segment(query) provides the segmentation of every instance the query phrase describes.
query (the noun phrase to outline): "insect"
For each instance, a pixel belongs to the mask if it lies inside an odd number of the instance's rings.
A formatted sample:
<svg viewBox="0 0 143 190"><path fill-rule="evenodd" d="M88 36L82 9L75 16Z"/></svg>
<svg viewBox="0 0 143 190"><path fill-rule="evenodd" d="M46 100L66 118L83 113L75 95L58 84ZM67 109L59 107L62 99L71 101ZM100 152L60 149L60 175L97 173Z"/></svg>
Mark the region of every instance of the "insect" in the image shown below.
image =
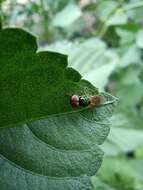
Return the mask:
<svg viewBox="0 0 143 190"><path fill-rule="evenodd" d="M84 107L88 106L90 108L100 105L101 101L102 101L102 97L99 95L84 96L72 95L70 99L70 103L72 107L80 107L78 106Z"/></svg>

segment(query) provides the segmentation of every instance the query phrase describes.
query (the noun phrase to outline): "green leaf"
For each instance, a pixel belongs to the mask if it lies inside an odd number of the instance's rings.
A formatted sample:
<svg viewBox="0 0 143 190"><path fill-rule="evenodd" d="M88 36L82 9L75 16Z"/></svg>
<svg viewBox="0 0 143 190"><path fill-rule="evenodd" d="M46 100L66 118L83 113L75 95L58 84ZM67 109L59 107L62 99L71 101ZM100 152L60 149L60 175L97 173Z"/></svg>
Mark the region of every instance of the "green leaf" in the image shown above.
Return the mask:
<svg viewBox="0 0 143 190"><path fill-rule="evenodd" d="M119 48L123 46L123 47L125 46L126 48L127 44L129 46L133 44L135 40L136 36L136 33L138 29L138 26L136 25L131 25L127 24L127 25L121 27L121 26L116 28L116 32L117 34L120 38L120 44Z"/></svg>
<svg viewBox="0 0 143 190"><path fill-rule="evenodd" d="M82 13L80 9L77 5L70 3L63 9L63 10L55 15L52 22L53 26L61 27L64 28L69 26L70 25L80 17Z"/></svg>
<svg viewBox="0 0 143 190"><path fill-rule="evenodd" d="M143 164L143 148L142 150L143 146L141 149L141 153L140 151L141 155L141 158L140 159L136 159L131 162L131 166L134 168L134 172L135 171L140 175L141 181L143 178L143 167L141 167Z"/></svg>
<svg viewBox="0 0 143 190"><path fill-rule="evenodd" d="M106 22L110 16L114 13L118 6L118 2L111 0L105 1L107 0L101 0L103 1L99 1L97 4L96 13L99 18L102 22Z"/></svg>
<svg viewBox="0 0 143 190"><path fill-rule="evenodd" d="M48 52L42 52L36 53L37 46L35 37L19 29L5 29L0 31L0 63L1 67L0 84L0 127L13 124L22 122L46 117L50 115L60 114L62 113L78 111L78 109L73 109L69 103L71 94L83 94L83 89L87 87L79 84L82 83L80 74L72 69L70 68L66 68L67 64L67 57L64 55ZM93 88L95 94L99 94L98 93L97 89Z"/></svg>
<svg viewBox="0 0 143 190"><path fill-rule="evenodd" d="M1 163L5 163L1 165L0 174L1 186L3 190L12 186L13 189L21 189L27 190L27 188L32 190L36 188L37 190L42 184L42 188L51 188L57 190L80 189L92 189L89 175L90 176L94 175L100 167L103 154L97 146L98 144L102 144L106 137L109 131L107 119L111 115L116 102L112 97L106 95L105 97L109 98L107 104L92 111L88 110L82 112L63 115L64 116L54 116L47 119L25 124L20 127L18 126L14 128L1 128L0 133L0 145ZM15 174L17 176L17 183L15 182ZM27 181L27 186L22 188L23 187ZM11 173L15 173L12 177Z"/></svg>
<svg viewBox="0 0 143 190"><path fill-rule="evenodd" d="M92 180L95 187L95 190L103 189L104 190L121 190L119 189L126 190L138 190L143 188L143 181L140 177L140 174L134 170L134 167L132 167L130 162L127 160L119 158L107 158L109 159L105 159L99 173L98 174L98 178L94 177L93 178Z"/></svg>
<svg viewBox="0 0 143 190"><path fill-rule="evenodd" d="M141 53L138 47L137 37L138 29L139 31L139 26L135 24L128 24L123 27L117 28L116 31L120 38L120 44L119 48L118 48L121 59L120 62L120 66L122 67L126 67L130 65L135 63L137 64L141 63Z"/></svg>
<svg viewBox="0 0 143 190"><path fill-rule="evenodd" d="M142 50L143 46L143 30L140 30L138 33L136 41L137 45L137 47L141 48Z"/></svg>
<svg viewBox="0 0 143 190"><path fill-rule="evenodd" d="M5 0L0 0L0 5L3 1Z"/></svg>
<svg viewBox="0 0 143 190"><path fill-rule="evenodd" d="M143 96L143 84L139 81L133 81L132 84L122 85L120 85L120 89L118 91L118 95L116 96L120 97L120 98L122 102L121 106L127 109L130 107L135 106L140 102ZM127 93L130 92L130 94Z"/></svg>
<svg viewBox="0 0 143 190"><path fill-rule="evenodd" d="M80 71L81 74L83 75L84 79L88 80L98 87L101 90L103 90L108 81L110 75L115 69L118 63L118 56L113 51L107 50L106 44L102 41L97 38L91 38L80 44L74 49L76 50L73 49L69 57L69 62L72 67ZM86 52L84 52L85 50L86 48Z"/></svg>
<svg viewBox="0 0 143 190"><path fill-rule="evenodd" d="M117 10L112 16L110 16L106 23L107 26L122 25L126 24L128 20L128 17L127 16L122 10L118 9Z"/></svg>
<svg viewBox="0 0 143 190"><path fill-rule="evenodd" d="M18 29L5 29L0 31L0 58L1 69L0 84L1 97L0 104L1 105L0 114L0 186L2 190L43 190L47 189L56 190L91 190L93 187L90 179L97 171L101 165L103 154L98 145L103 143L109 132L109 119L117 103L117 99L106 93L99 93L106 100L99 106L92 109L86 108L72 108L70 104L70 98L72 94L83 95L86 91L86 96L99 94L98 90L88 82L81 79L80 74L71 68L67 68L67 61L66 56L60 54L48 52L42 52L36 53L37 48L34 37L25 31ZM8 125L12 126L10 128L4 127Z"/></svg>
<svg viewBox="0 0 143 190"><path fill-rule="evenodd" d="M130 45L128 49L127 47L127 49L124 53L123 55L122 53L120 66L122 67L126 67L131 64L138 63L136 64L141 63L141 54L139 50L136 46L137 45Z"/></svg>
<svg viewBox="0 0 143 190"><path fill-rule="evenodd" d="M125 113L127 118L127 113L129 112L133 109L135 110L137 105L140 105L140 101L142 100L143 94L143 84L140 79L139 77L141 74L141 65L139 64L132 64L123 69L119 70L118 75L115 76L118 77L114 80L116 80L116 96L119 97L121 103L120 103L118 107L118 110L120 113L124 111L127 112ZM133 118L139 118L139 116L137 113L136 116ZM130 118L131 114L129 114L129 118L132 119L133 116L131 117ZM128 93L129 92L131 93Z"/></svg>
<svg viewBox="0 0 143 190"><path fill-rule="evenodd" d="M118 128L113 126L111 129L110 133L106 142L102 145L102 149L105 153L106 151L106 155L117 155L123 153L125 153L130 151L134 151L138 148L137 147L143 144L143 131L141 130L130 129Z"/></svg>

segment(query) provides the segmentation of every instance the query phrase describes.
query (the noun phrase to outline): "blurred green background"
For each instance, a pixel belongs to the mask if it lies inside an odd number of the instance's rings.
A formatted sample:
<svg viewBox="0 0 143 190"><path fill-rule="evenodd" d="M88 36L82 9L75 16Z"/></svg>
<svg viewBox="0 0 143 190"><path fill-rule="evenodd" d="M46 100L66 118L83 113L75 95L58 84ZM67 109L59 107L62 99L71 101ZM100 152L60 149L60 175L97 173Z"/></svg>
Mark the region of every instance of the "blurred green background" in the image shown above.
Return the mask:
<svg viewBox="0 0 143 190"><path fill-rule="evenodd" d="M143 0L137 0L67 0L7 0L1 1L1 10L3 27L12 26L22 27L35 34L38 38L39 50L46 50L60 52L69 55L69 65L78 70L83 76L83 78L87 79L100 89L111 93L119 98L119 103L115 113L111 120L111 130L107 140L101 147L105 153L104 161L97 175L92 178L95 186L95 190L143 190Z"/></svg>

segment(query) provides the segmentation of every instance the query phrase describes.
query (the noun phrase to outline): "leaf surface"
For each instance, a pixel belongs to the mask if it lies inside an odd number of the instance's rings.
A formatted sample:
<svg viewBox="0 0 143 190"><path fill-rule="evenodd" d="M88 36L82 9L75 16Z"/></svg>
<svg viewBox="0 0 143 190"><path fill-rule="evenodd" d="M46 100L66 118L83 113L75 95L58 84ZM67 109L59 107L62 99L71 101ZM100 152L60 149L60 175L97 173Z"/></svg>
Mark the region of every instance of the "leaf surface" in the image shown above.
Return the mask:
<svg viewBox="0 0 143 190"><path fill-rule="evenodd" d="M1 73L0 80L1 98L0 102L1 106L0 113L0 186L2 190L43 190L47 189L52 190L89 190L93 188L90 178L96 173L100 166L102 161L103 153L98 146L103 143L109 132L109 117L111 116L117 101L113 96L105 93L99 93L106 100L99 106L92 109L86 108L71 108L70 101L71 94L85 95L92 95L99 94L98 90L87 81L81 79L80 74L71 68L67 68L67 61L66 56L57 53L43 52L36 53L35 38L27 32L17 29L5 29L0 31L0 55ZM10 127L4 127L10 124Z"/></svg>
<svg viewBox="0 0 143 190"><path fill-rule="evenodd" d="M55 53L49 52L42 52L36 53L37 46L35 37L24 31L19 29L4 29L0 31L0 63L1 67L0 84L0 127L14 124L36 119L47 117L47 116L69 112L78 111L78 107L76 110L71 107L70 102L69 104L71 95L75 93L81 95L84 93L84 88L88 88L81 82L81 75L76 71L71 68L67 68L67 56ZM94 87L91 87L95 94L98 94L98 90Z"/></svg>

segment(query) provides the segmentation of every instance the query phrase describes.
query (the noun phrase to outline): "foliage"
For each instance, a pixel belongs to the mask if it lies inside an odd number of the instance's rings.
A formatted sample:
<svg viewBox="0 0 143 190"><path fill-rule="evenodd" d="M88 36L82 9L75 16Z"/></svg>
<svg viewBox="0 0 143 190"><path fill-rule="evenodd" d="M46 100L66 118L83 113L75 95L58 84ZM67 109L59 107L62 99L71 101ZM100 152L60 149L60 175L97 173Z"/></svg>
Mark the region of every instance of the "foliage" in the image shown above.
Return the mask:
<svg viewBox="0 0 143 190"><path fill-rule="evenodd" d="M82 96L86 91L87 95L99 95L98 90L87 81L82 79L78 72L71 68L67 68L67 56L55 53L47 52L40 52L36 53L36 38L23 30L8 28L6 29L0 29L0 57L1 71L0 84L1 98L0 105L1 105L0 114L0 186L2 190L13 189L31 190L40 189L66 190L69 189L92 189L91 176L95 175L101 164L103 153L97 146L102 144L107 136L109 131L109 124L108 119L111 115L116 104L116 99L112 96L105 93L99 94L104 98L104 102L99 107L91 109L79 107L75 109L70 106L70 98L72 94L78 94Z"/></svg>
<svg viewBox="0 0 143 190"><path fill-rule="evenodd" d="M143 183L142 176L141 176L133 169L132 164L130 160L126 160L122 158L107 158L103 163L103 164L97 178L93 177L93 179L92 179L96 189L99 190L101 189L106 190L113 190L117 189L122 190L139 190L143 188Z"/></svg>
<svg viewBox="0 0 143 190"><path fill-rule="evenodd" d="M107 141L101 147L106 153L103 166L93 181L96 190L106 190L110 189L117 190L143 190L142 186L143 172L142 168L143 152L143 126L142 122L143 114L143 30L143 0L108 0L73 0L67 1L63 0L55 1L38 0L30 1L24 6L18 2L13 6L13 2L9 2L10 6L5 13L5 5L8 1L3 4L3 19L4 25L11 25L22 26L40 36L39 41L40 50L46 50L64 53L69 55L69 65L80 71L84 78L90 81L101 90L107 91L118 97L120 101L114 115L111 120L111 131ZM71 11L66 12L71 5ZM68 25L62 25L66 20ZM43 8L41 2L45 2ZM55 20L58 25L54 24Z"/></svg>

